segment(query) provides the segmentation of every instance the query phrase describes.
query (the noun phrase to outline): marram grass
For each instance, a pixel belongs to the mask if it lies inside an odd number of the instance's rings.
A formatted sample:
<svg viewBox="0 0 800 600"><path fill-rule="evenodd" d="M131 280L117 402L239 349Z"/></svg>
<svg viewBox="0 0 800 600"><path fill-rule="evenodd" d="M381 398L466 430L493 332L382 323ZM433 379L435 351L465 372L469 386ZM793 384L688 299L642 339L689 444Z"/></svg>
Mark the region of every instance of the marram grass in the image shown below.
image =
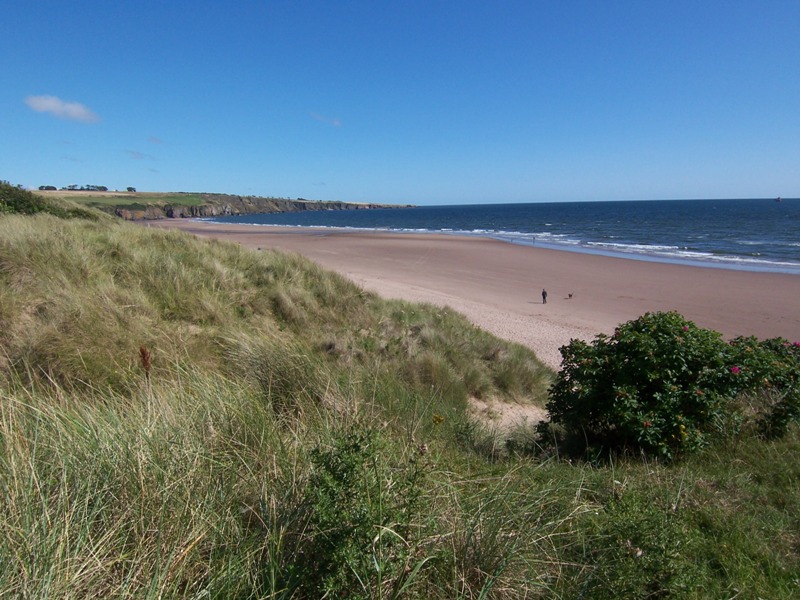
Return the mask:
<svg viewBox="0 0 800 600"><path fill-rule="evenodd" d="M223 360L235 352L241 338L290 339L330 364L334 370L359 371L358 379L370 379L379 360L381 369L399 373L423 356L432 356L444 366L429 374L443 377L442 382L425 379L425 384L448 388L458 378L473 383L462 394L513 396L518 400L543 404L551 373L528 352L509 360L512 351L498 354L488 350L499 341L469 325L464 318L445 309L382 301L335 274L325 271L298 256L271 252L250 252L232 244L201 240L187 235L127 225L62 220L42 215L33 217L6 216L0 223L0 278L4 292L0 297L0 317L5 325L0 332L7 367L24 376L54 380L64 387L86 386L124 390L135 380L139 347L146 346L152 353L153 376L170 364L189 364L213 370L240 371L240 365ZM506 381L509 368L519 370L511 382Z"/></svg>
<svg viewBox="0 0 800 600"><path fill-rule="evenodd" d="M449 309L382 300L296 256L244 250L234 245L108 221L62 220L49 215L3 215L0 226L0 597L218 598L791 598L799 595L800 485L798 431L771 442L741 434L685 461L667 465L633 456L593 465L538 455L534 432L524 429L502 436L479 425L466 411L469 396L544 405L552 376L527 350L491 337Z"/></svg>
<svg viewBox="0 0 800 600"><path fill-rule="evenodd" d="M31 392L20 387L3 393L0 405L0 434L2 438L0 548L0 593L4 596L50 597L191 597L204 594L227 597L317 597L327 589L354 597L430 597L471 597L474 590L513 589L526 567L524 549L541 545L556 524L531 525L548 505L527 492L513 475L492 475L490 489L483 491L443 469L448 452L434 435L424 437L426 445L399 440L383 424L347 411L308 410L302 422L282 420L259 390L222 377L183 372L179 384L155 385L129 397L105 393L95 398L75 397L62 390ZM353 565L334 564L318 572L320 547ZM353 521L331 538L329 528L343 518L360 519L366 514L376 521ZM374 552L384 553L383 574L373 569ZM320 496L320 470L333 487ZM336 479L344 464L353 464L345 479ZM353 436L365 442L354 449L350 446ZM315 448L323 451L323 462L314 459ZM374 538L382 532L387 536L380 545ZM388 557L404 561L399 568Z"/></svg>

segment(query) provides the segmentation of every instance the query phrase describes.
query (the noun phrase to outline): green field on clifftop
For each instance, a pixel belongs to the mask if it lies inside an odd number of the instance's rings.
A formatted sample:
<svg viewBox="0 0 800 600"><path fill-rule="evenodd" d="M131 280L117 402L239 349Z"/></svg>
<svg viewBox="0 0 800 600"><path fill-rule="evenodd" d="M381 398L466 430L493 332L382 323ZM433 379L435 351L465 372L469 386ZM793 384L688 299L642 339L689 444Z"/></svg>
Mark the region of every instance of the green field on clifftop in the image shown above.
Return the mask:
<svg viewBox="0 0 800 600"><path fill-rule="evenodd" d="M203 195L195 193L170 193L148 192L92 192L59 190L61 191L43 191L37 192L45 197L58 198L93 207L110 207L127 208L151 205L160 206L170 205L185 206L198 206L205 202Z"/></svg>

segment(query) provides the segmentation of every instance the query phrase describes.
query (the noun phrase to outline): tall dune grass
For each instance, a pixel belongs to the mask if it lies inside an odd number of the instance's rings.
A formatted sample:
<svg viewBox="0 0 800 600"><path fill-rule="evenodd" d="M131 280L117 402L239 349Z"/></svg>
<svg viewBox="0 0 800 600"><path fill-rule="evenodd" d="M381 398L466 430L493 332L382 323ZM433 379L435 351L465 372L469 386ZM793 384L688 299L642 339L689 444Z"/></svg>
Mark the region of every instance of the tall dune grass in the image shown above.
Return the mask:
<svg viewBox="0 0 800 600"><path fill-rule="evenodd" d="M515 396L516 400L542 402L552 373L531 355L509 350L497 361L486 348L499 342L469 325L463 317L442 309L384 302L337 275L323 270L301 257L272 252L248 252L233 244L205 241L182 234L116 224L61 220L45 215L32 217L7 216L0 223L0 276L4 292L0 297L0 317L6 325L0 333L7 366L28 377L51 379L68 388L84 385L125 390L136 378L138 348L143 345L152 350L154 375L172 363L241 372L242 365L222 360L236 351L237 340L258 337L278 340L280 332L307 348L306 355L319 354L335 369L362 370L361 380L371 378L376 355L388 371L400 372L419 357L435 355L444 367L433 374L443 380L419 382L445 389L461 378L471 384L459 390L460 394ZM512 384L505 380L511 354L518 370Z"/></svg>
<svg viewBox="0 0 800 600"><path fill-rule="evenodd" d="M178 383L158 384L131 395L74 396L58 388L33 391L18 387L4 391L0 403L1 479L0 595L48 597L189 597L206 594L218 597L318 597L327 591L349 597L478 597L476 591L507 587L508 598L526 572L527 550L544 542L554 525L533 526L546 505L541 493L531 496L514 476L494 476L489 493L469 481L459 482L441 464L448 453L435 436L426 436L427 447L390 435L386 425L356 411L332 410L310 402L301 419L285 420L258 389L224 377L181 372ZM340 560L320 570L321 552L334 554ZM334 537L330 529L342 522Z"/></svg>
<svg viewBox="0 0 800 600"><path fill-rule="evenodd" d="M443 599L796 597L800 590L800 462L797 430L780 440L764 441L743 434L673 466L622 456L614 463L576 463L539 453L531 430L500 435L478 424L466 409L469 397L544 405L552 374L527 350L486 335L450 309L383 300L295 255L246 251L234 245L108 221L64 220L48 215L0 217L0 597L227 598L421 598Z"/></svg>

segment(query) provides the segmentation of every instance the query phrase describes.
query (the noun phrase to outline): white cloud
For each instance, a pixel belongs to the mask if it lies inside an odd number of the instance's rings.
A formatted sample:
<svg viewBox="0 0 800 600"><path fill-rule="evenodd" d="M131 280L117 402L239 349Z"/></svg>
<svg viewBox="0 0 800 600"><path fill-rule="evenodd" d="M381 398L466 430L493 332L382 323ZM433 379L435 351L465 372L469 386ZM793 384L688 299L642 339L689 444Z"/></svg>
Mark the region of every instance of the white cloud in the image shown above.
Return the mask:
<svg viewBox="0 0 800 600"><path fill-rule="evenodd" d="M330 118L313 112L309 115L316 120L326 123L335 127L339 127L343 124L339 118Z"/></svg>
<svg viewBox="0 0 800 600"><path fill-rule="evenodd" d="M100 120L99 116L83 104L75 102L67 102L55 96L45 95L40 96L29 96L25 98L25 102L33 111L48 113L59 118L79 121L87 123L96 122Z"/></svg>

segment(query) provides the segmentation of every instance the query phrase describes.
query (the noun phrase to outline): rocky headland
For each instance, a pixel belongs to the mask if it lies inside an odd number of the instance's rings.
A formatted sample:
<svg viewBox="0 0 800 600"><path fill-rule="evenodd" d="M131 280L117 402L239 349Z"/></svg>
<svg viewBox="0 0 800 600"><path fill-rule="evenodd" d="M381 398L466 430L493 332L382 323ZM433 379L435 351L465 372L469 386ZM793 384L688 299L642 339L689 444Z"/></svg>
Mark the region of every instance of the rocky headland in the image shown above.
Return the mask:
<svg viewBox="0 0 800 600"><path fill-rule="evenodd" d="M354 203L338 201L317 201L301 199L287 199L219 194L200 194L202 202L197 204L163 203L132 204L104 207L105 209L126 220L141 220L195 218L263 213L294 212L332 210L360 210L409 207L412 205L394 205L370 203Z"/></svg>

